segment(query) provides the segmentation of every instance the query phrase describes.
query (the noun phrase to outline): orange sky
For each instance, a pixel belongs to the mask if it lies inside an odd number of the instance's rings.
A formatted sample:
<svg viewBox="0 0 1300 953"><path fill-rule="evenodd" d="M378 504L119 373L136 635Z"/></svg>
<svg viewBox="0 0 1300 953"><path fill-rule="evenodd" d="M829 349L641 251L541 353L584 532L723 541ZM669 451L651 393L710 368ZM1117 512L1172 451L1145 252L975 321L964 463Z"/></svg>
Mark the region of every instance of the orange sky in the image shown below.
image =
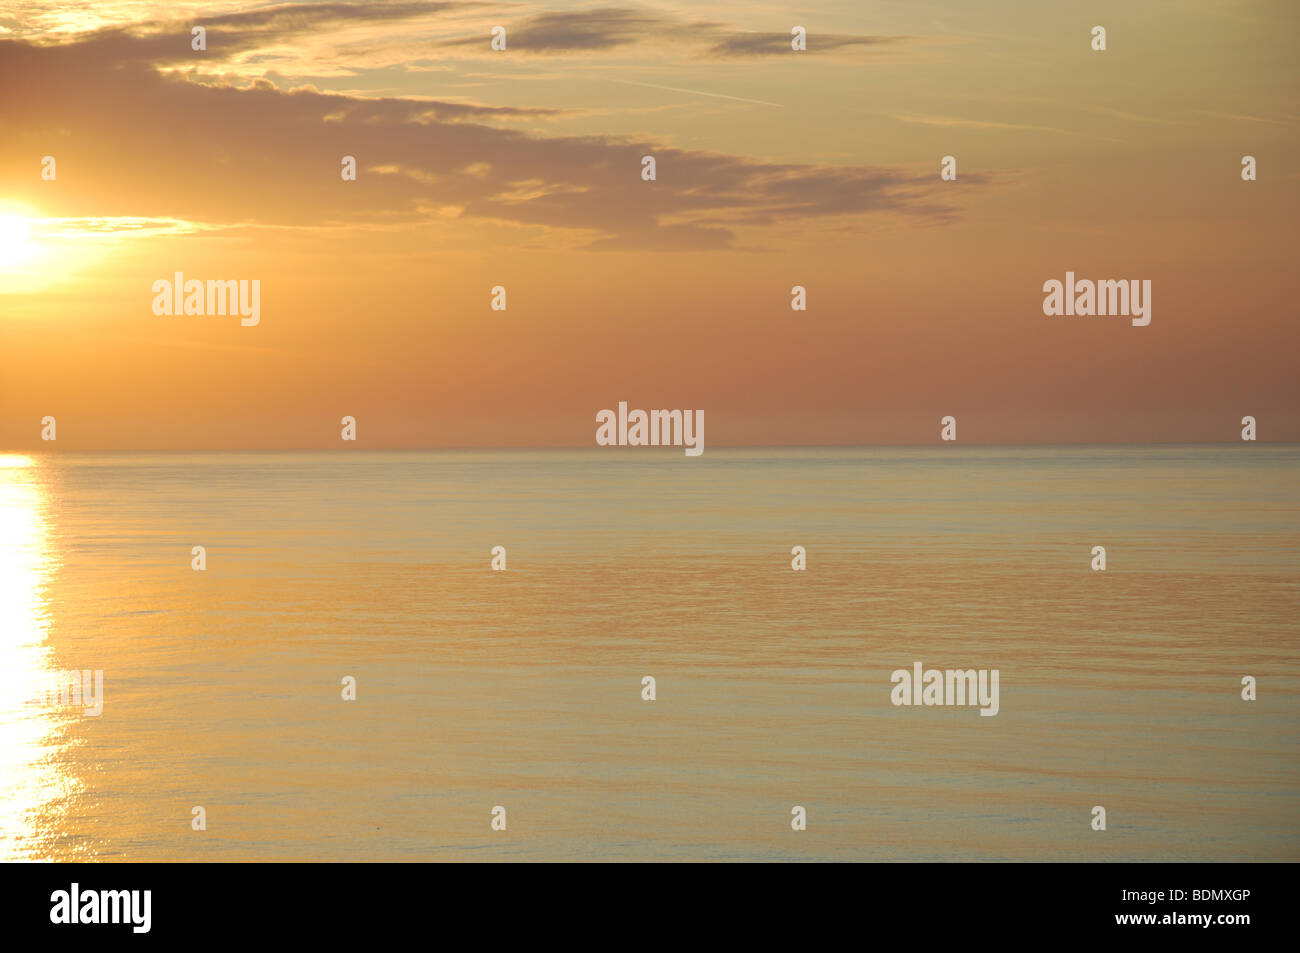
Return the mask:
<svg viewBox="0 0 1300 953"><path fill-rule="evenodd" d="M809 13L776 4L239 4L169 4L177 20L156 22L153 4L108 1L85 8L30 0L0 18L0 448L39 449L42 416L58 418L58 448L338 447L340 417L356 416L360 446L594 446L595 413L605 407L704 408L710 444L933 443L943 414L957 415L961 442L1237 441L1243 414L1257 417L1261 441L1300 440L1296 266L1298 86L1292 44L1300 19L1295 3L1180 2L1057 4L929 2L832 3ZM1152 322L1043 315L1043 281L1078 276L1151 280ZM155 316L152 283L180 271L190 278L261 280L261 323L249 328L230 316ZM940 181L940 156L957 156L958 181ZM790 288L808 288L808 312L790 311ZM808 28L808 52L789 50L794 24ZM489 49L489 29L507 26L507 52ZM340 180L342 155L357 156L358 181ZM207 51L190 50L190 27L207 26ZM508 311L489 309L492 286L507 287ZM657 182L639 178L644 154L658 159ZM1245 154L1258 159L1258 182L1240 179ZM1093 25L1107 27L1107 51L1089 48ZM45 155L56 158L57 179L40 178Z"/></svg>

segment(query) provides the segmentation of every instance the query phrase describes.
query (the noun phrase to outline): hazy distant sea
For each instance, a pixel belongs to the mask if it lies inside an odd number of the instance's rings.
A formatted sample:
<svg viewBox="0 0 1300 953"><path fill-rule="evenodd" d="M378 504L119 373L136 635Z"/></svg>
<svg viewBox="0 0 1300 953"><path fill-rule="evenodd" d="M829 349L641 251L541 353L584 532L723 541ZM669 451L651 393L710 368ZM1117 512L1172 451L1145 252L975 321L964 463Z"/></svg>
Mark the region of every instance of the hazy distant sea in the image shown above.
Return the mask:
<svg viewBox="0 0 1300 953"><path fill-rule="evenodd" d="M576 452L46 453L0 457L0 809L0 858L208 860L797 859L868 860L1300 860L1300 447L1240 444L1223 446L809 450L597 450ZM932 667L1000 669L1000 709L893 707L889 673L919 660ZM25 703L22 688L45 671L103 669L103 715ZM1258 701L1240 699L1242 675L1258 678ZM1107 807L1108 831L1090 830L1092 806ZM490 571L490 550L506 546L508 571ZM793 545L807 547L807 572L790 570ZM191 571L192 546L207 547L207 572ZM641 676L656 676L657 701L641 701ZM1090 571L1094 545L1107 547L1107 572ZM357 678L357 701L340 700L342 676ZM807 808L807 831L790 830L792 806ZM191 831L192 806L206 807L207 831ZM495 805L507 808L507 831L489 829Z"/></svg>

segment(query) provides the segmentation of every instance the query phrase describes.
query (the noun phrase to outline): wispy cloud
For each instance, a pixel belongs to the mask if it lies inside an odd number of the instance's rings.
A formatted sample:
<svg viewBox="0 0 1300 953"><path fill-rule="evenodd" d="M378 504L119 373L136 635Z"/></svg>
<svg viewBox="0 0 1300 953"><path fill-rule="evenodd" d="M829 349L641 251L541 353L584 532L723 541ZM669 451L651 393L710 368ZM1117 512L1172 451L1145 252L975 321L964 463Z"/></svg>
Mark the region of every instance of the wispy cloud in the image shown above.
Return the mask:
<svg viewBox="0 0 1300 953"><path fill-rule="evenodd" d="M1017 130L1031 132L1044 132L1116 142L1123 141L1112 137L1098 136L1082 131L1049 126L955 117L914 114L878 114L897 121L909 124L942 127L999 130Z"/></svg>
<svg viewBox="0 0 1300 953"><path fill-rule="evenodd" d="M782 109L782 104L774 103L766 101L713 92L694 90L648 83L614 79L608 81L622 84L709 97L718 98L741 102L778 107Z"/></svg>
<svg viewBox="0 0 1300 953"><path fill-rule="evenodd" d="M1084 108L1089 112L1094 114L1136 123L1173 126L1180 126L1191 125L1187 121L1139 114L1102 106L1089 106Z"/></svg>
<svg viewBox="0 0 1300 953"><path fill-rule="evenodd" d="M190 234L213 229L210 225L165 217L152 218L136 216L69 216L63 217L33 219L32 223L40 238L71 241L84 240L96 241L129 237L156 237L162 235L179 235Z"/></svg>
<svg viewBox="0 0 1300 953"><path fill-rule="evenodd" d="M1300 122L1296 117L1286 116L1279 118L1269 118L1242 114L1203 110L1195 110L1199 114L1223 119L1286 126L1293 126Z"/></svg>

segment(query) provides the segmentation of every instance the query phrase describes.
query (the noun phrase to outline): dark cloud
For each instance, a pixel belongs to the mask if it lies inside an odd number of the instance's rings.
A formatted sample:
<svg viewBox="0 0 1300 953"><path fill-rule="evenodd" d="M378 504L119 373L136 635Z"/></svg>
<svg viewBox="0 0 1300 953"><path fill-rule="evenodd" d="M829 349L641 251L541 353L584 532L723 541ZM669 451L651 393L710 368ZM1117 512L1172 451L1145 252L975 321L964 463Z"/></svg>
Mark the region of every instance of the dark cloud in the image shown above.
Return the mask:
<svg viewBox="0 0 1300 953"><path fill-rule="evenodd" d="M119 65L135 60L161 65L192 64L213 67L230 58L311 34L323 34L346 23L389 23L448 15L483 14L482 34L452 37L432 43L437 47L491 53L488 26L501 23L508 28L508 49L515 52L563 53L609 51L651 41L678 45L685 55L719 58L751 57L791 53L789 32L764 33L738 30L726 23L688 20L676 14L638 7L600 7L569 11L547 11L512 20L507 16L513 6L472 2L412 2L378 0L374 2L287 4L187 20L155 21L104 29L47 44L55 48L75 47L79 54ZM814 32L808 37L808 54L898 43L914 39L910 37L848 35ZM207 49L199 54L191 50L191 28L197 24L205 27Z"/></svg>
<svg viewBox="0 0 1300 953"><path fill-rule="evenodd" d="M646 41L671 41L684 47L703 46L706 55L718 58L750 57L791 52L791 34L738 31L724 23L687 20L673 14L633 7L604 7L562 12L545 12L506 22L508 49L527 52L559 53L610 50ZM909 37L874 36L815 33L808 37L807 52L823 52L858 47L878 46L913 39ZM482 37L460 37L443 41L442 46L489 49L486 34Z"/></svg>
<svg viewBox="0 0 1300 953"><path fill-rule="evenodd" d="M487 123L505 117L547 113L400 98L364 99L305 88L285 92L266 80L243 88L205 84L155 71L129 55L116 65L106 58L109 49L131 50L137 39L118 32L56 47L0 40L0 87L11 91L0 110L0 170L7 179L35 180L33 156L57 155L59 186L39 193L46 214L83 217L125 215L225 224L311 225L417 222L453 205L470 218L584 231L601 248L717 248L732 244L736 227L785 225L836 216L883 212L939 222L957 214L935 172L923 176L899 170L775 163L593 136L539 136ZM338 175L342 155L357 157L359 181L343 183ZM658 160L658 182L641 181L641 157L651 151ZM963 175L963 187L979 183L979 176Z"/></svg>
<svg viewBox="0 0 1300 953"><path fill-rule="evenodd" d="M568 52L606 50L638 43L651 37L677 33L687 28L681 21L653 11L624 8L595 8L576 11L539 13L516 21L505 21L509 50L540 52ZM479 47L489 49L487 33L483 36L460 37L444 41L441 45L449 47Z"/></svg>
<svg viewBox="0 0 1300 953"><path fill-rule="evenodd" d="M717 57L744 57L791 53L791 34L771 34L752 32L730 32L714 40L709 52ZM811 54L855 47L871 47L902 42L912 38L896 36L846 35L813 33L808 35L806 53Z"/></svg>

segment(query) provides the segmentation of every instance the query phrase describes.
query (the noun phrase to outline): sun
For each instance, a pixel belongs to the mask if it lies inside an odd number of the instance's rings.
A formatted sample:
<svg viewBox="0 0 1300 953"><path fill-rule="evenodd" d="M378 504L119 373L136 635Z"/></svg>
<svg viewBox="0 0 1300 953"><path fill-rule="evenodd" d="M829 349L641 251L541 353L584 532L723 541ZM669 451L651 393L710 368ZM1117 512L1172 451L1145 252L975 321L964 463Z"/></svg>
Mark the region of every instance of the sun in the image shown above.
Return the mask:
<svg viewBox="0 0 1300 953"><path fill-rule="evenodd" d="M31 223L25 216L10 214L0 214L0 268L9 268L23 263L32 257L37 249L30 239Z"/></svg>

